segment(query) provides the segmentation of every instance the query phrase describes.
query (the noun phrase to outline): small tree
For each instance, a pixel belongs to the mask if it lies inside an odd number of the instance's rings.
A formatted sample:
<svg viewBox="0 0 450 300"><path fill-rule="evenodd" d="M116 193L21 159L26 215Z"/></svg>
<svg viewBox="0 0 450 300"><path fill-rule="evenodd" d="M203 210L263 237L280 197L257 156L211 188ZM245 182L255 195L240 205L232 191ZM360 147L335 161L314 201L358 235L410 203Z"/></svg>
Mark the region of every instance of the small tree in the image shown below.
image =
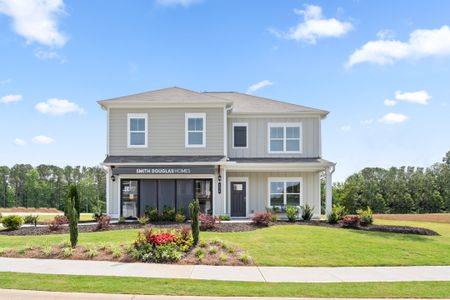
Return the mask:
<svg viewBox="0 0 450 300"><path fill-rule="evenodd" d="M194 241L194 245L198 244L199 236L199 218L198 220L199 211L200 207L199 202L196 198L189 204L189 208L191 217L191 225L192 233Z"/></svg>
<svg viewBox="0 0 450 300"><path fill-rule="evenodd" d="M73 202L73 206L75 209L78 220L80 217L80 201L78 191L76 185L73 184L69 186L69 198ZM70 213L70 211L66 209L65 212L65 214L68 218L68 214Z"/></svg>
<svg viewBox="0 0 450 300"><path fill-rule="evenodd" d="M66 210L69 223L70 240L72 248L75 248L77 244L78 240L78 213L75 207L76 200L77 196L77 191L76 186L71 186L69 193L69 195L66 202Z"/></svg>

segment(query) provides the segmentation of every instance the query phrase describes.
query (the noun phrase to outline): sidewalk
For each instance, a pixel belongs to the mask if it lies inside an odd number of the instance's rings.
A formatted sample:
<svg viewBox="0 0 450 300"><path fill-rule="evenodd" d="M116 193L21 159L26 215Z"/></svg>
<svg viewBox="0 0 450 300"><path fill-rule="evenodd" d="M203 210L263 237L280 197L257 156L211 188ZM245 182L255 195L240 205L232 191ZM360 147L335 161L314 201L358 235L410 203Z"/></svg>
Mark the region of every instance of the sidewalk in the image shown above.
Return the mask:
<svg viewBox="0 0 450 300"><path fill-rule="evenodd" d="M282 298L260 297L214 297L192 296L172 296L150 295L128 295L122 294L78 293L53 292L37 291L33 291L0 289L0 299L17 300L31 299L36 300L55 300L59 299L74 300L89 300L93 299L116 300L157 300L161 299L168 300L273 300L277 299L290 300L314 300L325 299L323 298ZM364 298L364 300L375 300L368 298ZM329 300L333 300L335 298L326 298ZM358 298L352 298L352 300L358 300ZM401 300L403 299L397 298L395 300ZM334 300L343 300L341 298Z"/></svg>
<svg viewBox="0 0 450 300"><path fill-rule="evenodd" d="M15 272L49 274L82 275L115 276L141 277L148 278L171 278L217 280L234 281L275 282L302 282L306 283L345 282L388 282L411 281L450 281L450 266L375 267L295 267L221 266L150 264L144 263L125 263L102 261L39 259L15 258L0 258L0 272Z"/></svg>

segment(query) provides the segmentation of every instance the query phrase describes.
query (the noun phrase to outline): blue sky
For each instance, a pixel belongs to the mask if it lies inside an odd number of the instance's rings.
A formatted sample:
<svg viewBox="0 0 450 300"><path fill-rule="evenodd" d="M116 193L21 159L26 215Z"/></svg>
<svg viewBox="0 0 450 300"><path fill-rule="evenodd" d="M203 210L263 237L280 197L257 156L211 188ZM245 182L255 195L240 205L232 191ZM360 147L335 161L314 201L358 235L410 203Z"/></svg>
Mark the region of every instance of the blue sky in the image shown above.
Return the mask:
<svg viewBox="0 0 450 300"><path fill-rule="evenodd" d="M407 165L428 166L437 161L450 149L450 1L401 1L291 1L167 0L125 1L0 0L0 164L29 163L36 165L41 163L95 165L104 159L106 146L105 115L95 101L102 99L176 85L198 91L231 90L243 92L250 90L253 94L329 110L330 114L322 125L323 157L338 163L335 178L340 180L366 166L386 167Z"/></svg>

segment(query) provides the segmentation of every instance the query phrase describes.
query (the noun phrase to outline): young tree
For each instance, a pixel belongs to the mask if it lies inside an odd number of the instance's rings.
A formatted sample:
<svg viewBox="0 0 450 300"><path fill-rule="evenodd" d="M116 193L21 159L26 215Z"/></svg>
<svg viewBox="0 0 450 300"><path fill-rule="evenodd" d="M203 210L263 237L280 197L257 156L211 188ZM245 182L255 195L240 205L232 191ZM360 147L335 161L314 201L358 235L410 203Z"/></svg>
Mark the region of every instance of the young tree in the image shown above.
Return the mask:
<svg viewBox="0 0 450 300"><path fill-rule="evenodd" d="M71 247L74 248L76 247L78 240L78 219L79 221L78 213L75 207L76 198L78 193L76 189L76 186L72 185L70 189L69 195L67 198L66 207L67 215L69 222L69 228Z"/></svg>
<svg viewBox="0 0 450 300"><path fill-rule="evenodd" d="M199 237L199 222L198 217L200 208L198 199L194 199L189 205L190 214L191 218L191 227L195 246L198 243Z"/></svg>

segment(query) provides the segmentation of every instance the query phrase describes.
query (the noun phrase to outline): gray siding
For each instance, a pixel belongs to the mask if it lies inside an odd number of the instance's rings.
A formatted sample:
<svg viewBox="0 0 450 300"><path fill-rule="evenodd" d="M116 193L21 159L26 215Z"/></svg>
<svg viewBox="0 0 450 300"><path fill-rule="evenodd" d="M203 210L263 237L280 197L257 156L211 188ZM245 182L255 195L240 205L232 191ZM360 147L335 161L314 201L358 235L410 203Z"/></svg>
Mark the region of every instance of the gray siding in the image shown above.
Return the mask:
<svg viewBox="0 0 450 300"><path fill-rule="evenodd" d="M232 116L228 118L228 156L231 157L321 157L320 127L320 117L286 118L240 118ZM302 123L302 135L303 139L302 143L302 153L295 154L289 153L290 154L276 153L277 154L268 153L268 123L298 123L298 122ZM233 149L232 132L232 126L233 122L238 122L248 123L248 149Z"/></svg>
<svg viewBox="0 0 450 300"><path fill-rule="evenodd" d="M320 217L320 181L319 172L230 172L226 173L228 178L235 177L248 177L248 193L249 199L248 207L250 215L259 212L264 211L268 205L268 177L301 177L303 181L303 203L314 207L314 213L315 217ZM228 200L228 206L227 211L230 212L230 205Z"/></svg>
<svg viewBox="0 0 450 300"><path fill-rule="evenodd" d="M223 135L224 131L224 117L222 108L197 108L193 109L181 108L121 109L123 108L111 108L109 116L109 155L223 155L224 143ZM185 113L206 113L206 148L185 148ZM148 113L148 147L144 148L127 148L127 113Z"/></svg>

